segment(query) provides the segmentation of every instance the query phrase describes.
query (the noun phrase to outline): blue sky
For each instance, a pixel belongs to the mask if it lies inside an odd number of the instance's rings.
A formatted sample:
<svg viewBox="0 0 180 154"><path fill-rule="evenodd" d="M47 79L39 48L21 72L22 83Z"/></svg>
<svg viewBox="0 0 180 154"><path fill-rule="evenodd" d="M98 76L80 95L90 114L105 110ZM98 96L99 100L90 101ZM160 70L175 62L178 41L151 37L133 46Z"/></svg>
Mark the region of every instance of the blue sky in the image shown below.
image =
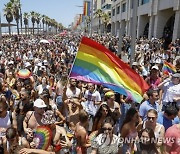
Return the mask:
<svg viewBox="0 0 180 154"><path fill-rule="evenodd" d="M37 12L41 14L44 14L48 16L53 19L54 19L58 22L62 23L63 25L67 27L68 25L72 23L76 14L82 14L83 12L83 8L81 7L77 7L76 5L82 6L83 4L83 0L21 0L22 6L22 12L28 12L33 11ZM6 20L4 16L3 17L3 12L4 4L5 4L10 1L8 0L0 0L0 6L1 20L2 22L6 22ZM15 23L15 21L12 22Z"/></svg>

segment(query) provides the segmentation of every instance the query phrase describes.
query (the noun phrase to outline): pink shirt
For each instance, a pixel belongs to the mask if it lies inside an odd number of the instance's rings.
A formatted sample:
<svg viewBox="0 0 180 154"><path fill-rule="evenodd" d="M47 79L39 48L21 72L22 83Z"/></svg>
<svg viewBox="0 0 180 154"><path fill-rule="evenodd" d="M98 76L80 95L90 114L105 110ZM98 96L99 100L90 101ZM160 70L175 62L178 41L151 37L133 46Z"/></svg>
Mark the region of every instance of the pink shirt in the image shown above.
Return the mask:
<svg viewBox="0 0 180 154"><path fill-rule="evenodd" d="M171 141L164 143L168 146L171 147L170 154L179 154L180 152L180 127L177 126L180 124L176 124L172 126L173 127L168 128L165 134L165 138L169 140L170 138L171 140Z"/></svg>

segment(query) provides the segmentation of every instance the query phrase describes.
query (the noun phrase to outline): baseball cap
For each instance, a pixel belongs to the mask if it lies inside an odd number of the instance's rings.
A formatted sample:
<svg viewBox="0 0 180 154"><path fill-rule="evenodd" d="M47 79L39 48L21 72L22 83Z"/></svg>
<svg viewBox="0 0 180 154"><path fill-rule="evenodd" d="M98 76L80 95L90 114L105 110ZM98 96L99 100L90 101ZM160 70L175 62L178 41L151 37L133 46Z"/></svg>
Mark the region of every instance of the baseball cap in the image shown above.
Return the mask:
<svg viewBox="0 0 180 154"><path fill-rule="evenodd" d="M48 61L46 60L43 61L44 66L47 66L48 65Z"/></svg>
<svg viewBox="0 0 180 154"><path fill-rule="evenodd" d="M133 62L132 64L133 66L137 66L139 64L137 62Z"/></svg>
<svg viewBox="0 0 180 154"><path fill-rule="evenodd" d="M25 63L25 68L29 67L30 66L32 65L28 62Z"/></svg>
<svg viewBox="0 0 180 154"><path fill-rule="evenodd" d="M13 64L12 65L15 63L13 61L9 61L8 64L9 65Z"/></svg>
<svg viewBox="0 0 180 154"><path fill-rule="evenodd" d="M158 66L154 65L151 69L154 69L159 70Z"/></svg>
<svg viewBox="0 0 180 154"><path fill-rule="evenodd" d="M43 100L41 99L36 99L34 103L34 107L40 108L44 108L47 107L47 106Z"/></svg>

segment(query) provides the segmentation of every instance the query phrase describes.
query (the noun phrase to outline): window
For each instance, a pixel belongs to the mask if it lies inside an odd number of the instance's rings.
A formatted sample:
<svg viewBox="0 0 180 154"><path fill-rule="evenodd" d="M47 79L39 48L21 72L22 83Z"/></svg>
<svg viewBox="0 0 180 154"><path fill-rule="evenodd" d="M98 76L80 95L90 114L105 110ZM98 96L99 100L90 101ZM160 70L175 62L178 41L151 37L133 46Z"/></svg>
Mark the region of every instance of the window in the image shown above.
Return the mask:
<svg viewBox="0 0 180 154"><path fill-rule="evenodd" d="M126 3L125 3L123 4L122 5L122 12L126 12Z"/></svg>
<svg viewBox="0 0 180 154"><path fill-rule="evenodd" d="M111 9L111 4L107 4L107 9Z"/></svg>
<svg viewBox="0 0 180 154"><path fill-rule="evenodd" d="M116 10L117 10L117 14L121 13L120 12L120 6L118 6Z"/></svg>
<svg viewBox="0 0 180 154"><path fill-rule="evenodd" d="M150 2L149 1L149 0L142 0L142 5Z"/></svg>
<svg viewBox="0 0 180 154"><path fill-rule="evenodd" d="M112 16L115 16L115 9L113 9L112 12Z"/></svg>

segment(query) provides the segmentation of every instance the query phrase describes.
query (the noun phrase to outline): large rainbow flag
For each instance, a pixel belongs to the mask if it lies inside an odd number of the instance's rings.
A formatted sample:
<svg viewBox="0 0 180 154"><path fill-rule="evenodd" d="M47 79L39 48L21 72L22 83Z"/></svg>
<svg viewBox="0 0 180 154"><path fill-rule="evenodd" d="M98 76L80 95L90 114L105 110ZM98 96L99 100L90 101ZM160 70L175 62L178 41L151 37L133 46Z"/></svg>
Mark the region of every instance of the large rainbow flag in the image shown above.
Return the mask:
<svg viewBox="0 0 180 154"><path fill-rule="evenodd" d="M126 64L122 61L109 50L100 44L88 38L84 37L83 37L78 51L71 71L70 74L70 78L75 78L75 79L102 85L111 89L123 95L127 96L136 102L141 102L143 98L142 97L143 93L149 88L148 84L144 81L142 77L133 70Z"/></svg>
<svg viewBox="0 0 180 154"><path fill-rule="evenodd" d="M86 16L90 16L90 12L91 6L90 5L90 1L84 1L84 6L83 15Z"/></svg>
<svg viewBox="0 0 180 154"><path fill-rule="evenodd" d="M176 73L176 69L174 65L170 63L169 63L166 61L165 60L163 65L162 72L166 74L172 73L170 74Z"/></svg>

